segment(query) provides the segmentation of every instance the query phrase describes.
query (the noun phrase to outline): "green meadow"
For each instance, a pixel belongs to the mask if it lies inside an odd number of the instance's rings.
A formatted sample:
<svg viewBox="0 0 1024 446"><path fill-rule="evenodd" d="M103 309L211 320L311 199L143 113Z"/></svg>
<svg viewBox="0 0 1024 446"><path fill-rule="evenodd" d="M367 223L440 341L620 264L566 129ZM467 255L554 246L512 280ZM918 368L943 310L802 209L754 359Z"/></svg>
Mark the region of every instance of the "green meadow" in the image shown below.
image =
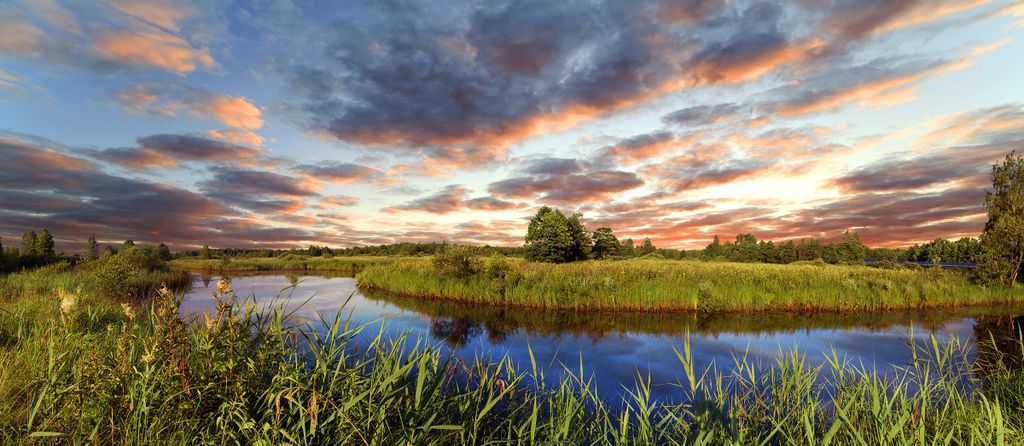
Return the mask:
<svg viewBox="0 0 1024 446"><path fill-rule="evenodd" d="M512 306L580 310L740 312L789 311L876 311L1016 303L1024 301L1024 294L1016 288L977 285L964 273L940 269L872 268L862 265L831 265L820 262L802 262L791 264L768 264L647 259L587 261L557 264L532 262L512 258L493 257L483 260L472 259L455 272L429 258L403 258L370 266L356 276L360 287L425 298Z"/></svg>

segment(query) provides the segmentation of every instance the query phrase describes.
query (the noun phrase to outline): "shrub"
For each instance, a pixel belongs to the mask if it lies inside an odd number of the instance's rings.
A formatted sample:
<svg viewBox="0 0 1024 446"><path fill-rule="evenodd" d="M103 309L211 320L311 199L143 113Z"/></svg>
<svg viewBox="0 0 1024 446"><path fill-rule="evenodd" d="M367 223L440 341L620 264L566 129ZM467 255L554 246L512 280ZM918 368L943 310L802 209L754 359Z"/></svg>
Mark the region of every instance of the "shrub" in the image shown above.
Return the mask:
<svg viewBox="0 0 1024 446"><path fill-rule="evenodd" d="M433 264L436 271L442 276L458 278L463 278L478 273L481 269L479 260L476 257L471 249L467 247L452 245L434 255Z"/></svg>
<svg viewBox="0 0 1024 446"><path fill-rule="evenodd" d="M899 264L889 260L883 260L876 262L868 263L867 266L880 269L891 270L898 270L904 268Z"/></svg>
<svg viewBox="0 0 1024 446"><path fill-rule="evenodd" d="M146 272L142 266L141 257L133 255L133 251L127 252L102 258L93 271L96 285L102 293L114 298L128 298L132 296L135 290L134 286L136 279Z"/></svg>

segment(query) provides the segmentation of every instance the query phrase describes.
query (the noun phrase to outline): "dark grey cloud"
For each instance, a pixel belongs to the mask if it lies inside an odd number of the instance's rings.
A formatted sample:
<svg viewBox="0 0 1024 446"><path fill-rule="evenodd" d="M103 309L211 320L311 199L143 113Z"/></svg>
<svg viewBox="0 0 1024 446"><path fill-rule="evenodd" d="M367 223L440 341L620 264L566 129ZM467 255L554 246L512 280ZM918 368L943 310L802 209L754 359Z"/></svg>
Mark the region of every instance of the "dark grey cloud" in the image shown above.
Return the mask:
<svg viewBox="0 0 1024 446"><path fill-rule="evenodd" d="M304 175L320 180L332 183L341 184L350 184L354 183L379 181L385 179L385 173L374 168L357 164L349 163L328 162L315 165L303 165L297 166L294 170Z"/></svg>
<svg viewBox="0 0 1024 446"><path fill-rule="evenodd" d="M413 146L428 156L444 159L448 152L421 148L456 145L466 150L454 162L466 166L499 157L506 145L536 132L540 122L559 124L561 112L595 115L639 103L656 94L685 85L742 81L802 59L786 50L800 43L801 37L785 33L809 28L795 21L800 13L784 14L781 7L766 3L727 5L721 2L699 1L632 4L572 1L568 2L490 2L448 9L442 14L413 2L402 2L400 7L374 6L358 19L343 18L325 33L329 42L323 50L329 57L312 57L284 71L292 93L288 108L294 120L316 132L329 134L343 140L382 146ZM677 26L683 20L690 26Z"/></svg>
<svg viewBox="0 0 1024 446"><path fill-rule="evenodd" d="M723 104L703 105L684 108L668 114L663 117L662 121L667 124L673 125L690 126L701 126L713 124L734 115L739 114L742 109L741 105L730 103Z"/></svg>
<svg viewBox="0 0 1024 446"><path fill-rule="evenodd" d="M296 212L305 206L305 199L318 196L315 186L294 177L266 171L247 169L238 169L220 166L212 169L212 177L199 183L200 190L208 196L215 198L227 205L261 213L277 213Z"/></svg>
<svg viewBox="0 0 1024 446"><path fill-rule="evenodd" d="M533 161L525 167L522 173L527 174L491 183L487 190L494 196L504 198L535 199L555 203L577 203L608 198L613 194L637 188L643 185L644 181L634 173L630 172L610 170L602 170L598 163L581 163L575 160L560 158L546 158Z"/></svg>

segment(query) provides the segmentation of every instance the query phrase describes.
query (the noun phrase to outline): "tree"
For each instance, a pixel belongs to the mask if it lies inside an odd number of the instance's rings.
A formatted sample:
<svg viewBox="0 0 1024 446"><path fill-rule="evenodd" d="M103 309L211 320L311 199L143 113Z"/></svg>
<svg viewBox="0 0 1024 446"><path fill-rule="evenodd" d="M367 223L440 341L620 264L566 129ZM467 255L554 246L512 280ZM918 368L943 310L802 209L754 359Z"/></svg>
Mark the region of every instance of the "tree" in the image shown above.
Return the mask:
<svg viewBox="0 0 1024 446"><path fill-rule="evenodd" d="M855 231L846 230L842 236L840 243L837 247L837 251L839 260L851 263L863 263L866 255L866 248L862 242L860 235Z"/></svg>
<svg viewBox="0 0 1024 446"><path fill-rule="evenodd" d="M164 261L168 261L172 259L172 254L168 247L164 243L160 243L157 248L156 254L158 258Z"/></svg>
<svg viewBox="0 0 1024 446"><path fill-rule="evenodd" d="M116 249L114 249L111 245L107 245L103 253L103 257L108 257L116 255L117 253Z"/></svg>
<svg viewBox="0 0 1024 446"><path fill-rule="evenodd" d="M87 255L90 260L94 260L98 258L100 254L98 244L96 240L95 235L89 235L87 243Z"/></svg>
<svg viewBox="0 0 1024 446"><path fill-rule="evenodd" d="M211 258L211 254L210 249L208 245L204 244L201 249L199 253L199 258L204 259L209 259Z"/></svg>
<svg viewBox="0 0 1024 446"><path fill-rule="evenodd" d="M643 256L655 253L657 249L649 238L645 238L641 245L637 250L637 256Z"/></svg>
<svg viewBox="0 0 1024 446"><path fill-rule="evenodd" d="M20 252L22 256L29 257L33 257L36 255L37 239L37 235L34 230L32 231L28 231L23 234Z"/></svg>
<svg viewBox="0 0 1024 446"><path fill-rule="evenodd" d="M525 258L532 261L549 262L565 262L573 259L574 239L569 229L568 220L562 213L544 205L530 221L525 239Z"/></svg>
<svg viewBox="0 0 1024 446"><path fill-rule="evenodd" d="M129 239L127 239L123 244L122 250L121 251L123 252L127 252L131 250L135 249L135 244L133 240Z"/></svg>
<svg viewBox="0 0 1024 446"><path fill-rule="evenodd" d="M992 191L986 191L985 205L989 216L980 238L981 250L978 268L979 275L985 279L998 282L1011 287L1017 282L1024 259L1024 156L1012 151L1002 163L994 164L992 170Z"/></svg>
<svg viewBox="0 0 1024 446"><path fill-rule="evenodd" d="M702 253L702 258L706 260L710 260L714 259L723 255L723 248L718 235L716 234L710 244L706 246Z"/></svg>
<svg viewBox="0 0 1024 446"><path fill-rule="evenodd" d="M582 220L582 214L578 213L574 213L571 217L567 218L567 226L572 242L572 247L569 261L575 261L586 260L590 258L592 251L592 240L586 230Z"/></svg>
<svg viewBox="0 0 1024 446"><path fill-rule="evenodd" d="M619 241L613 233L612 229L608 227L601 227L594 231L592 235L593 241L593 253L596 258L603 259L610 255L614 255L619 247Z"/></svg>
<svg viewBox="0 0 1024 446"><path fill-rule="evenodd" d="M36 247L35 251L36 255L45 259L52 259L55 255L54 249L55 245L54 239L46 228L43 228L37 237Z"/></svg>
<svg viewBox="0 0 1024 446"><path fill-rule="evenodd" d="M636 251L633 239L628 237L620 246L619 251L619 256L631 258L636 256Z"/></svg>

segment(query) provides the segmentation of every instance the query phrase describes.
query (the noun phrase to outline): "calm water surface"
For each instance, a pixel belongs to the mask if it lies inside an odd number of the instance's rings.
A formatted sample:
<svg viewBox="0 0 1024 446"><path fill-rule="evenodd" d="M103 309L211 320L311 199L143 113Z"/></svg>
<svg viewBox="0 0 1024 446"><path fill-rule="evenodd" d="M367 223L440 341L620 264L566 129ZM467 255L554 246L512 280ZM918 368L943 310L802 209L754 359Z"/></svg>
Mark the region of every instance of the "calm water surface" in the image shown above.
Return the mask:
<svg viewBox="0 0 1024 446"><path fill-rule="evenodd" d="M530 368L529 348L548 377L560 376L567 367L577 371L582 361L585 376L592 378L602 396L613 397L622 393L622 382L631 388L639 373L650 377L657 399L670 400L678 393L673 384L686 380L674 349L681 350L688 336L699 367L714 364L719 370L728 372L735 356L746 355L768 366L794 349L805 355L807 365L819 365L832 350L854 362L887 372L911 362L910 338L925 343L933 333L941 342L955 336L968 342L980 334L987 340L989 331L1014 331L1010 327L1019 326L1021 309L969 309L877 314L797 315L722 315L570 313L445 304L359 291L351 277L332 277L285 275L261 275L245 277L232 276L232 285L240 297L255 296L258 303L269 304L284 296L285 306L320 330L320 318L331 322L340 310L356 324L370 324L364 335L374 336L381 327L389 334L409 333L452 352L468 362L478 357L496 359L506 355L525 370ZM182 303L181 312L188 316L198 316L214 307L210 292L221 276L196 275L193 287Z"/></svg>

